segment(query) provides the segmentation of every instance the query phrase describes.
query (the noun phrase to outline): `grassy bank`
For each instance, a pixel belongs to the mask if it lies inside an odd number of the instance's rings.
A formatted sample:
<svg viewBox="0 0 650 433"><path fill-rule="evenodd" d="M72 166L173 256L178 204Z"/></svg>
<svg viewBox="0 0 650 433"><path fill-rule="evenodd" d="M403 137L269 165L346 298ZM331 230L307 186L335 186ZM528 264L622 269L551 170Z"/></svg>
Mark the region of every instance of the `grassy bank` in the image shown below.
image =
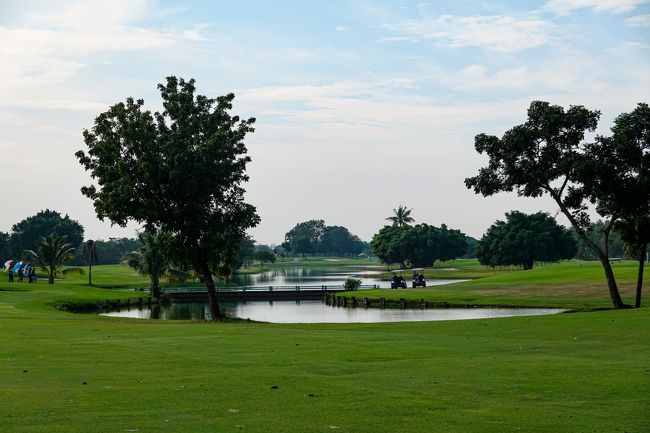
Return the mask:
<svg viewBox="0 0 650 433"><path fill-rule="evenodd" d="M477 259L458 259L445 262L438 262L435 267L423 269L422 271L427 279L476 279L511 273L520 271L519 267L504 267L492 268L480 264ZM393 264L393 270L389 271L385 270L379 277L386 280L390 279L392 272L396 272L404 275L407 279L412 275L412 271L408 269L402 270L397 270Z"/></svg>
<svg viewBox="0 0 650 433"><path fill-rule="evenodd" d="M574 308L606 308L612 306L602 266L598 262L566 261L556 264L538 267L527 271L501 271L492 275L489 267L482 270L483 278L440 286L412 289L363 291L364 295L375 299L382 297L391 300L396 300L402 297L413 300L423 299L427 302L478 305L503 305ZM613 264L613 268L621 294L626 302L633 303L636 287L637 263L630 261ZM470 269L474 266L473 261L466 261L460 264L461 273L464 265ZM440 274L441 270L433 271L426 269L424 275ZM650 282L650 277L646 269L644 281L646 287ZM648 305L648 296L645 296L643 305ZM411 274L405 272L407 280Z"/></svg>
<svg viewBox="0 0 650 433"><path fill-rule="evenodd" d="M0 432L180 432L246 431L255 432L494 432L517 431L542 432L650 432L650 362L650 309L595 312L485 320L357 325L279 325L248 323L224 323L160 322L105 318L93 314L75 315L50 308L57 300L133 296L132 292L87 288L78 277L52 285L0 284ZM573 278L574 270L559 266L548 276L549 268L497 276L432 290L431 297L438 297L442 290L495 299L509 299L499 291L510 287L515 299L525 299L516 292L545 285L570 288L574 298L589 291L577 291L578 282L596 271L589 268ZM111 278L98 266L97 276L111 286ZM411 289L383 293L419 296Z"/></svg>

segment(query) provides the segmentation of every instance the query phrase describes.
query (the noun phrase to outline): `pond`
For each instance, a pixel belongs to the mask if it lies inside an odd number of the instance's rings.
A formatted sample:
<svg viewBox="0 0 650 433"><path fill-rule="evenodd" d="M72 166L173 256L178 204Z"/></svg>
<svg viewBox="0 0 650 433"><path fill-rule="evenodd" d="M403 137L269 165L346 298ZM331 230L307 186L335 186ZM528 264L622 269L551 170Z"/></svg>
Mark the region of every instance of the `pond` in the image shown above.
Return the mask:
<svg viewBox="0 0 650 433"><path fill-rule="evenodd" d="M419 309L346 308L326 306L322 301L249 301L250 302L223 303L222 308L229 316L263 322L278 323L363 323L462 320L520 316L528 316L554 314L566 311L562 309L531 308L453 308ZM139 309L135 308L102 314L108 316L147 319L176 320L203 320L208 311L206 303L174 303L166 306L153 305L151 309Z"/></svg>
<svg viewBox="0 0 650 433"><path fill-rule="evenodd" d="M344 267L330 268L316 267L312 268L304 267L291 267L266 271L258 274L246 275L238 275L230 280L240 286L274 286L297 285L342 285L346 279L351 278L360 279L364 285L370 285L375 284L382 288L390 288L390 281L383 281L378 278L385 268L382 265L382 270L353 267ZM432 286L448 284L467 280L439 279L434 280L427 280L427 285ZM404 276L410 287L410 278L411 274L404 272Z"/></svg>

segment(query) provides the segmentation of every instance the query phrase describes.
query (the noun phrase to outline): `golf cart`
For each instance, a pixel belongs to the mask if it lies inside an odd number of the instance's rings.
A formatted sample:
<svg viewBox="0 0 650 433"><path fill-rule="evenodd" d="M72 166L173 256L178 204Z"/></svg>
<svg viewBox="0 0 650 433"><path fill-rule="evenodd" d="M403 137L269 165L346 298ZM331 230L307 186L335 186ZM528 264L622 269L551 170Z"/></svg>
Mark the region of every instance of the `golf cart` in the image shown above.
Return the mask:
<svg viewBox="0 0 650 433"><path fill-rule="evenodd" d="M414 268L413 271L412 284L412 288L421 287L426 287L426 280L422 272L422 268Z"/></svg>
<svg viewBox="0 0 650 433"><path fill-rule="evenodd" d="M403 270L396 270L395 272L394 270L391 279L391 289L404 288L408 287L406 281L403 276ZM397 271L398 272L402 273L399 275L397 275Z"/></svg>

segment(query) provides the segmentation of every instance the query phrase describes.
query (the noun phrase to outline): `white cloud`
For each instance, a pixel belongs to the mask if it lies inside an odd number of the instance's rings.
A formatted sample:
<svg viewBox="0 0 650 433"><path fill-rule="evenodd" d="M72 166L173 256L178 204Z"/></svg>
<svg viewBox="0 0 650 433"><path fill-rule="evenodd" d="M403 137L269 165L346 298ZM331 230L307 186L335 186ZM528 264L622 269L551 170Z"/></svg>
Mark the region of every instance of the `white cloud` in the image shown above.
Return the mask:
<svg viewBox="0 0 650 433"><path fill-rule="evenodd" d="M568 68L561 61L552 65L546 65L536 68L525 65L501 69L491 73L486 66L478 64L470 65L462 69L458 73L448 76L448 83L461 90L498 89L522 92L530 94L541 91L574 91L591 86L591 91L596 85L591 76L584 74L585 70L579 62Z"/></svg>
<svg viewBox="0 0 650 433"><path fill-rule="evenodd" d="M640 15L632 17L625 19L625 23L624 21L626 27L650 27L650 14L643 14L645 15Z"/></svg>
<svg viewBox="0 0 650 433"><path fill-rule="evenodd" d="M48 99L28 100L22 99L13 102L9 102L5 105L24 108L45 109L81 111L88 111L94 113L104 111L108 108L110 104L98 102L81 100L68 99L52 100Z"/></svg>
<svg viewBox="0 0 650 433"><path fill-rule="evenodd" d="M192 41L197 41L206 42L211 40L201 33L202 30L211 26L211 24L207 23L201 23L199 24L193 25L190 29L181 31L182 36L187 40Z"/></svg>
<svg viewBox="0 0 650 433"><path fill-rule="evenodd" d="M543 5L543 9L550 11L558 15L565 15L577 10L587 8L592 8L596 11L601 12L624 13L633 10L638 6L649 2L649 0L549 0Z"/></svg>
<svg viewBox="0 0 650 433"><path fill-rule="evenodd" d="M380 42L419 42L419 39L411 36L396 36L392 37L387 37L381 38L377 41Z"/></svg>
<svg viewBox="0 0 650 433"><path fill-rule="evenodd" d="M432 41L437 45L443 47L477 47L494 51L512 53L536 47L545 44L550 40L553 27L551 23L534 17L519 17L499 15L483 16L465 16L443 15L435 19L410 20L397 24L390 24L384 26L394 32L404 34L397 37L389 38L384 38L380 41L392 41L413 38Z"/></svg>
<svg viewBox="0 0 650 433"><path fill-rule="evenodd" d="M57 28L78 29L89 29L94 30L124 25L134 22L147 14L151 9L151 2L147 0L114 0L110 2L97 0L91 1L76 2L63 8L58 8L54 11L34 13L28 15L31 23L40 26L49 26Z"/></svg>
<svg viewBox="0 0 650 433"><path fill-rule="evenodd" d="M628 61L634 58L639 58L645 61L646 65L650 65L650 57L647 51L650 50L650 44L646 43L629 41L613 47L603 50L603 51L610 54L614 54L618 56L625 57Z"/></svg>
<svg viewBox="0 0 650 433"><path fill-rule="evenodd" d="M65 8L47 13L29 14L24 21L11 27L0 25L0 58L3 64L2 77L0 81L0 92L16 89L56 83L76 75L87 66L84 57L92 53L155 49L174 45L186 41L206 41L201 32L208 24L198 24L188 29L156 29L134 26L135 22L152 12L151 2L144 0L126 1L120 0L108 3L103 1L74 3Z"/></svg>
<svg viewBox="0 0 650 433"><path fill-rule="evenodd" d="M456 71L438 71L434 79L445 86L478 95L496 95L501 94L507 97L518 95L560 94L565 95L574 95L578 98L583 98L587 95L602 95L607 98L612 98L605 95L629 92L638 94L640 98L648 88L646 79L640 78L650 66L649 45L636 42L627 42L619 45L601 49L603 55L598 57L576 50L567 49L555 52L546 58L519 63L513 66L505 66L501 63L494 65L481 63L471 64Z"/></svg>

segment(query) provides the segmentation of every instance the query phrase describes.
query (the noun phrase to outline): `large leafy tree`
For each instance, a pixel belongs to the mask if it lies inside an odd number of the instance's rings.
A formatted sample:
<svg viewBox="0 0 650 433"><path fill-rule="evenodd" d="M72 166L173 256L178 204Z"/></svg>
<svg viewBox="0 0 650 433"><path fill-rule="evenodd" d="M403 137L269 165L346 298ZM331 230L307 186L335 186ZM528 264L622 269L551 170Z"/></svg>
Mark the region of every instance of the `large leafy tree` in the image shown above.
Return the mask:
<svg viewBox="0 0 650 433"><path fill-rule="evenodd" d="M359 237L351 233L346 227L338 226L326 226L321 239L320 249L324 254L328 254L336 256L353 255L358 254L362 251L364 247L363 243Z"/></svg>
<svg viewBox="0 0 650 433"><path fill-rule="evenodd" d="M529 215L516 211L506 213L506 221L498 221L492 225L478 243L477 250L477 256L482 264L493 266L519 265L526 269L532 269L535 261L550 262L572 258L576 252L575 240L570 230L558 225L553 217L543 212L539 212Z"/></svg>
<svg viewBox="0 0 650 433"><path fill-rule="evenodd" d="M250 262L254 259L255 251L255 240L248 235L244 235L241 239L237 250L235 255L235 259L232 264L231 274L243 266L247 267Z"/></svg>
<svg viewBox="0 0 650 433"><path fill-rule="evenodd" d="M72 258L75 250L71 243L67 243L67 237L52 232L50 235L40 238L37 243L37 253L33 250L25 250L25 253L32 259L36 260L39 265L48 275L48 284L54 284L54 280L59 273L76 272L81 272L80 268L69 268L62 271L61 267Z"/></svg>
<svg viewBox="0 0 650 433"><path fill-rule="evenodd" d="M508 130L501 138L481 133L475 137L475 148L479 154L486 153L489 158L488 165L480 169L478 175L465 180L466 186L485 196L490 196L497 193L515 191L519 196L538 197L547 194L554 200L576 231L581 240L593 251L603 266L612 303L617 308L624 307L606 251L588 237L586 231L590 223L587 207L590 202L595 204L594 189L589 185L594 175L600 178L612 174L593 166L593 170L585 169L587 162L587 146L584 142L585 132L595 131L601 112L589 110L582 106L572 106L567 110L559 106L540 101L533 101L529 107L527 121Z"/></svg>
<svg viewBox="0 0 650 433"><path fill-rule="evenodd" d="M393 209L393 216L388 217L385 219L391 221L393 225L402 226L406 226L415 221L410 215L413 209L407 209L407 206L399 205L397 209Z"/></svg>
<svg viewBox="0 0 650 433"><path fill-rule="evenodd" d="M54 233L60 236L66 236L68 242L76 247L82 243L84 234L84 228L80 223L72 219L67 215L63 216L57 211L46 209L13 225L11 237L16 255L27 249L35 250L40 239Z"/></svg>
<svg viewBox="0 0 650 433"><path fill-rule="evenodd" d="M439 247L439 253L434 260L447 261L455 259L466 254L468 250L468 245L467 236L459 230L455 229L451 229L446 226L446 224L441 224L441 228L434 228L437 233L436 237Z"/></svg>
<svg viewBox="0 0 650 433"><path fill-rule="evenodd" d="M310 254L314 255L319 251L321 240L325 230L325 224L323 220L309 220L298 224L285 234L285 243L282 245L287 245L289 250L294 254Z"/></svg>
<svg viewBox="0 0 650 433"><path fill-rule="evenodd" d="M426 224L419 224L412 227L408 226L385 226L373 238L371 242L374 254L387 264L398 263L403 267L408 264L412 266L430 266L437 260L446 261L459 257L467 252L467 242L464 234L458 230L450 229L443 223L440 228Z"/></svg>
<svg viewBox="0 0 650 433"><path fill-rule="evenodd" d="M639 258L636 301L635 306L640 307L644 265L648 243L650 239L650 230L648 226L650 222L650 106L641 102L632 112L619 115L615 120L611 136L597 136L595 142L587 147L585 162L581 167L584 172L584 176L590 180L586 186L596 201L598 212L609 217L610 225L621 237L628 247L628 251Z"/></svg>
<svg viewBox="0 0 650 433"><path fill-rule="evenodd" d="M84 131L84 140L88 148L87 152L79 151L75 154L84 168L89 171L96 183L82 188L82 193L93 200L97 216L123 226L130 220L140 222L150 229L155 228L173 233L178 246L206 285L212 316L215 320L221 317L212 273L228 273L240 241L247 229L259 223L255 207L244 202L242 183L248 180L245 170L250 159L244 141L247 134L253 132L254 118L243 120L229 112L232 108L233 94L212 98L195 94L195 80L186 81L172 76L158 86L162 97L163 111L152 113L144 108L144 101L130 98L96 117L93 129Z"/></svg>
<svg viewBox="0 0 650 433"><path fill-rule="evenodd" d="M150 278L150 292L155 298L160 298L160 280L170 269L170 250L173 244L173 237L171 233L162 231L153 232L151 231L146 231L138 234L138 248L135 250L126 254L123 259L123 263L134 269L140 274Z"/></svg>
<svg viewBox="0 0 650 433"><path fill-rule="evenodd" d="M275 263L276 259L276 255L273 252L264 250L258 250L260 251L255 251L254 256L255 260L259 261L263 270L264 264L267 263Z"/></svg>
<svg viewBox="0 0 650 433"><path fill-rule="evenodd" d="M389 226L385 226L376 234L372 238L371 243L373 254L379 258L384 263L390 265L394 263L399 263L402 268L406 267L407 257L407 253L403 242L401 242L402 236L408 231L408 227L394 225Z"/></svg>
<svg viewBox="0 0 650 433"><path fill-rule="evenodd" d="M4 264L4 261L11 258L12 254L11 238L9 234L4 232L0 232L0 259Z"/></svg>

